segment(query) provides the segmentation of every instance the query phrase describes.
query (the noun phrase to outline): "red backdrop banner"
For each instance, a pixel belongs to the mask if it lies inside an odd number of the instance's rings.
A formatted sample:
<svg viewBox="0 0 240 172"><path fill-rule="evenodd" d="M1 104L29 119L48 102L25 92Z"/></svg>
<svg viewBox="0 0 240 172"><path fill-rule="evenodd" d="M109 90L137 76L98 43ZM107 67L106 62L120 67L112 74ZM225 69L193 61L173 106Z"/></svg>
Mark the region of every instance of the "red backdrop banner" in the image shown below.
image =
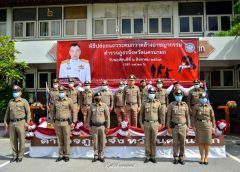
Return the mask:
<svg viewBox="0 0 240 172"><path fill-rule="evenodd" d="M161 78L165 80L176 80L184 82L188 82L198 78L199 71L198 50L198 39L119 39L117 40L95 40L73 41L58 41L57 68L58 77L60 78L59 73L61 63L66 63L66 60L71 58L69 51L72 44L74 43L79 45L81 50L80 57L81 61L86 63L83 65L79 65L77 72L81 72L87 68L85 64L89 64L90 68L91 80L94 83L100 83L104 78L111 84L115 84L121 80L125 80L130 74L134 74L139 79L148 79ZM71 66L63 70L70 70L72 69ZM67 77L75 77L70 74ZM84 79L78 78L84 83Z"/></svg>

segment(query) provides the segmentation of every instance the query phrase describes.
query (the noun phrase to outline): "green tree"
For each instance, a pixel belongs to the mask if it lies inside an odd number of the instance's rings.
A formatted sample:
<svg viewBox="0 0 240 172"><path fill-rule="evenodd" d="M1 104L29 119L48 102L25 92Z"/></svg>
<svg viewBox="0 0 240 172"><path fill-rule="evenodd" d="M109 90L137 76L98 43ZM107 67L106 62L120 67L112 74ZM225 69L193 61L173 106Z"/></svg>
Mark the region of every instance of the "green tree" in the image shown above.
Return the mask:
<svg viewBox="0 0 240 172"><path fill-rule="evenodd" d="M233 20L233 22L231 30L227 31L217 32L219 33L214 34L214 36L240 36L240 17L238 16L239 17L235 17ZM235 2L234 9L234 10L236 14L240 14L240 0L238 0Z"/></svg>
<svg viewBox="0 0 240 172"><path fill-rule="evenodd" d="M0 114L2 114L5 112L8 101L11 99L12 95L11 89L12 85L19 82L24 79L24 74L26 69L28 69L28 65L24 62L16 62L16 54L17 54L21 53L15 49L15 41L9 40L11 39L7 36L4 36L0 37L0 110ZM3 115L0 115L0 120L1 120Z"/></svg>

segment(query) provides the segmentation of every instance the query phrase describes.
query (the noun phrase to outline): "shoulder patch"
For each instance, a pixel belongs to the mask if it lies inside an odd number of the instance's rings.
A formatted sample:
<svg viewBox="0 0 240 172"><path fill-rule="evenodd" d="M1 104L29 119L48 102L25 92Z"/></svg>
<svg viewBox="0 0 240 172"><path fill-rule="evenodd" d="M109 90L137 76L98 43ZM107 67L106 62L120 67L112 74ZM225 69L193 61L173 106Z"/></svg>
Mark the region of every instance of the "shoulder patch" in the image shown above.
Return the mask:
<svg viewBox="0 0 240 172"><path fill-rule="evenodd" d="M89 63L89 60L84 59L80 59L80 61L87 63Z"/></svg>
<svg viewBox="0 0 240 172"><path fill-rule="evenodd" d="M61 64L64 64L69 62L71 60L69 59L62 61Z"/></svg>

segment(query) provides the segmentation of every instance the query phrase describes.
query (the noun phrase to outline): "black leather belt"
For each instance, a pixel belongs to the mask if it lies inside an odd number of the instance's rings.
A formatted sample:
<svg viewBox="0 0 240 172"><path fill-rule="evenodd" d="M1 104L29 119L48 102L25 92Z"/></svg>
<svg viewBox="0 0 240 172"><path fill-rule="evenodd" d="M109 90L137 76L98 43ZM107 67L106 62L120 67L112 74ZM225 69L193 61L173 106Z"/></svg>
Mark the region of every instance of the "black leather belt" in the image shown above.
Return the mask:
<svg viewBox="0 0 240 172"><path fill-rule="evenodd" d="M103 126L105 126L107 122L100 123L96 123L92 122L91 125L92 126L98 127Z"/></svg>
<svg viewBox="0 0 240 172"><path fill-rule="evenodd" d="M10 122L18 122L26 119L24 118L20 118L16 119L12 120L14 119L10 119Z"/></svg>
<svg viewBox="0 0 240 172"><path fill-rule="evenodd" d="M69 118L67 119L55 119L55 120L60 122L64 122L69 120Z"/></svg>
<svg viewBox="0 0 240 172"><path fill-rule="evenodd" d="M174 123L174 126L182 126L186 125L186 123Z"/></svg>
<svg viewBox="0 0 240 172"><path fill-rule="evenodd" d="M134 105L138 103L136 102L134 103L127 103L125 104L132 106L130 105Z"/></svg>
<svg viewBox="0 0 240 172"><path fill-rule="evenodd" d="M157 120L143 120L146 122L152 123L159 122Z"/></svg>
<svg viewBox="0 0 240 172"><path fill-rule="evenodd" d="M209 120L205 120L197 119L197 121L204 122L209 122Z"/></svg>

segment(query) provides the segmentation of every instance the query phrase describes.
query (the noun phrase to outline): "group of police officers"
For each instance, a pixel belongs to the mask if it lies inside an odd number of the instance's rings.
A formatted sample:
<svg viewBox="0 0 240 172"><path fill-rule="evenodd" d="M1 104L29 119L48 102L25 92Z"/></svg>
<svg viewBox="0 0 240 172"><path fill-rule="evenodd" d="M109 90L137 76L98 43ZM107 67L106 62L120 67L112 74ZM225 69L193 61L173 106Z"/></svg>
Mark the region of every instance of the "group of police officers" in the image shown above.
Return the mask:
<svg viewBox="0 0 240 172"><path fill-rule="evenodd" d="M145 156L144 163L152 162L156 164L156 139L159 130L166 126L169 134L172 134L173 142L173 150L174 164L185 164L184 158L185 156L185 143L188 130L191 126L196 133L196 140L198 140L201 159L198 163L208 165L208 156L209 146L212 140L212 133L214 132L215 124L214 112L207 98L207 94L200 86L200 80L193 80L194 87L189 93L187 99L179 83L175 82L172 90L169 94L163 87L164 83L161 79L156 79L156 86L147 85L145 80L141 80L139 87L135 85L136 76L130 74L127 85L120 81L118 90L114 94L108 87L107 81L102 81L101 91L95 92L90 87L91 83L87 80L84 84L84 91L80 91L74 87L74 80L69 79L69 88L67 89L63 86L59 84L57 79L53 79L53 88L49 94L50 120L56 130L59 146L59 156L55 162L62 161L68 162L70 155L70 132L78 118L78 114L81 110L85 127L89 128L93 141L94 157L92 162L100 161L104 163L104 149L106 141L106 136L110 127L110 114L113 110L117 116L117 120L119 124L123 121L128 121L131 126L137 127L138 121L145 134ZM9 162L21 162L24 154L25 144L25 130L30 120L30 110L28 102L21 97L22 91L20 87L15 85L13 88L13 96L8 105L4 121L5 127L9 129L11 145L13 152L13 157Z"/></svg>

